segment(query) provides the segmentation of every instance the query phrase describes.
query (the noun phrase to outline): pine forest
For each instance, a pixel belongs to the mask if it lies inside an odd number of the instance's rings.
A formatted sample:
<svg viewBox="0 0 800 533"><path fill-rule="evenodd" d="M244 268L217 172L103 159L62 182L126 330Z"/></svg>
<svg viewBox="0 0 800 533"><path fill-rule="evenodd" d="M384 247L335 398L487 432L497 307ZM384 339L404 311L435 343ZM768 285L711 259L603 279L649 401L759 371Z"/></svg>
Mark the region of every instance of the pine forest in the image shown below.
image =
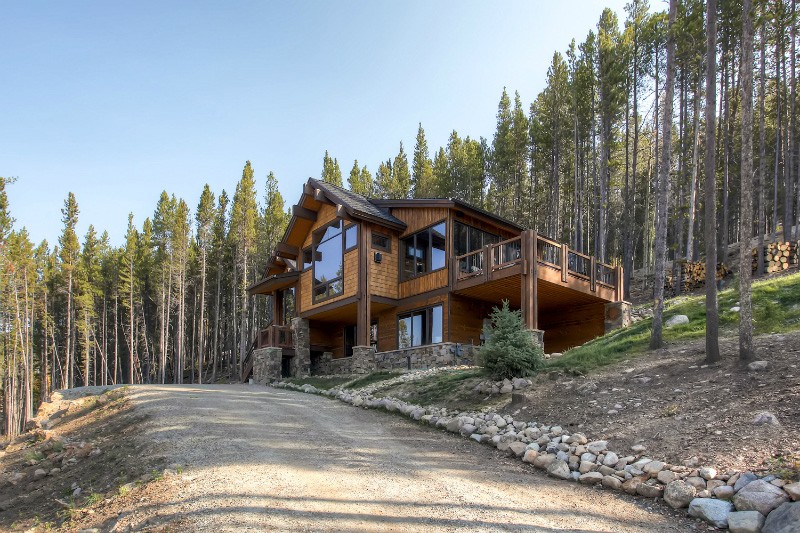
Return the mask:
<svg viewBox="0 0 800 533"><path fill-rule="evenodd" d="M660 346L662 299L681 290L681 261L705 264L702 276L714 275L719 263L729 264L728 246L757 237L758 252L742 246L741 340L742 359L752 358L752 328L747 291L752 262L759 274L771 267L769 250L799 239L800 200L797 107L796 0L670 0L668 11L654 12L646 0L632 0L622 14L606 9L589 34L564 43L552 55L544 89L529 103L512 88L504 88L498 102L495 132L452 132L445 146L430 147L420 123L412 153L402 146L373 170L355 160L346 177L334 155L324 152L320 178L366 196L380 198L457 197L600 259L624 266L626 300L633 286L632 272L640 271L655 305L651 347ZM70 193L61 209L63 226L56 242L33 243L24 227L17 227L7 193L17 180L0 177L0 368L4 435L20 434L38 405L58 388L119 383L208 383L235 376L257 329L269 321L269 305L248 296L245 288L258 280L291 215L277 187L279 177L267 172L262 182L248 160L229 191L200 187L197 206L164 190L150 215L130 214L124 242L115 246L103 229L90 226L84 235L76 234L81 200ZM716 349L716 285L706 284L708 312L707 357L714 361Z"/></svg>

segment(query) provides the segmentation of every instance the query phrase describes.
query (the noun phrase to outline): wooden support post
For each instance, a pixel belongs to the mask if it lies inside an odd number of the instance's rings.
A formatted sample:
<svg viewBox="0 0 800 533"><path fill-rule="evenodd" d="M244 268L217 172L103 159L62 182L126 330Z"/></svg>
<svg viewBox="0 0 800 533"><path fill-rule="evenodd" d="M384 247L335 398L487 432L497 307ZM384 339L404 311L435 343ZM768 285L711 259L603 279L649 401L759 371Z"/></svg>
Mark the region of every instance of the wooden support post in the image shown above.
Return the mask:
<svg viewBox="0 0 800 533"><path fill-rule="evenodd" d="M537 234L531 230L527 230L522 233L522 241L523 263L521 282L521 297L523 321L526 329L538 329L538 300L537 287L538 283L537 276L538 276L536 250Z"/></svg>
<svg viewBox="0 0 800 533"><path fill-rule="evenodd" d="M359 233L358 246L359 244L358 282L357 320L356 329L356 344L359 346L370 346L370 340L371 305L370 284L371 256L371 228L367 223L361 222L358 229Z"/></svg>
<svg viewBox="0 0 800 533"><path fill-rule="evenodd" d="M562 282L566 283L568 278L568 248L566 244L561 244L561 268L562 266L561 272Z"/></svg>
<svg viewBox="0 0 800 533"><path fill-rule="evenodd" d="M280 290L274 292L272 296L272 323L278 325L283 323L282 311L283 307L283 294Z"/></svg>
<svg viewBox="0 0 800 533"><path fill-rule="evenodd" d="M596 282L597 264L596 259L593 255L591 258L590 270L590 287L592 292L596 292Z"/></svg>
<svg viewBox="0 0 800 533"><path fill-rule="evenodd" d="M615 301L622 301L624 293L622 285L623 285L623 271L621 265L617 265L614 270L615 272Z"/></svg>
<svg viewBox="0 0 800 533"><path fill-rule="evenodd" d="M487 283L489 280L493 265L493 257L491 251L492 246L489 244L483 248L483 271L484 277Z"/></svg>

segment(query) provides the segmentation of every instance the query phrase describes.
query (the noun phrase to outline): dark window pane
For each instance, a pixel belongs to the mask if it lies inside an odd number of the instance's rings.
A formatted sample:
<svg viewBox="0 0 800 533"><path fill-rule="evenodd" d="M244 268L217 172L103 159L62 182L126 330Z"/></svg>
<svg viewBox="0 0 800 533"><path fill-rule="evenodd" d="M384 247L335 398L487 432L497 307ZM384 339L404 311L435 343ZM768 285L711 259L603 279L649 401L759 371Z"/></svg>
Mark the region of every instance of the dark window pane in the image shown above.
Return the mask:
<svg viewBox="0 0 800 533"><path fill-rule="evenodd" d="M417 260L417 253L414 244L415 241L414 236L410 236L402 240L403 256L403 278L407 279L415 276L416 269L415 267Z"/></svg>
<svg viewBox="0 0 800 533"><path fill-rule="evenodd" d="M431 330L430 343L441 343L443 338L442 333L443 329L442 318L442 305L431 308Z"/></svg>
<svg viewBox="0 0 800 533"><path fill-rule="evenodd" d="M354 224L350 226L345 230L345 249L351 249L357 245L357 230L358 226Z"/></svg>
<svg viewBox="0 0 800 533"><path fill-rule="evenodd" d="M375 248L381 249L386 251L390 251L391 245L391 240L388 236L376 233L372 233L372 246Z"/></svg>
<svg viewBox="0 0 800 533"><path fill-rule="evenodd" d="M428 255L430 244L430 237L428 231L424 231L416 234L415 262L415 271L417 275L429 271Z"/></svg>
<svg viewBox="0 0 800 533"><path fill-rule="evenodd" d="M353 346L355 346L356 340L356 326L352 325L344 327L344 341L345 357L349 357L353 355Z"/></svg>
<svg viewBox="0 0 800 533"><path fill-rule="evenodd" d="M446 247L446 226L444 222L431 228L431 270L436 270L442 268L444 268L446 259L445 249Z"/></svg>
<svg viewBox="0 0 800 533"><path fill-rule="evenodd" d="M455 250L455 255L458 256L466 254L472 251L469 247L469 227L456 221L455 226L454 240Z"/></svg>

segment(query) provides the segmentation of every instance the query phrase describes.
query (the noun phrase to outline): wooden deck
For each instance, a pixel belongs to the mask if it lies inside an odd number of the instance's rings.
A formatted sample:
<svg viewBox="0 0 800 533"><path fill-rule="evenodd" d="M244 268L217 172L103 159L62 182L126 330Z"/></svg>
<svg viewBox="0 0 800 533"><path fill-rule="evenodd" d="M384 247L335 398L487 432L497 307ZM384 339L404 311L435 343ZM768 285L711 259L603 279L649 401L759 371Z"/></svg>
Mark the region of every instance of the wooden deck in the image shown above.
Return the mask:
<svg viewBox="0 0 800 533"><path fill-rule="evenodd" d="M597 261L594 257L572 250L566 245L538 235L532 231L525 231L522 235L494 244L488 245L479 250L453 258L450 271L450 285L453 293L491 302L508 299L512 307L521 308L524 315L533 315L527 325L536 327L539 312L568 307L621 301L621 268Z"/></svg>

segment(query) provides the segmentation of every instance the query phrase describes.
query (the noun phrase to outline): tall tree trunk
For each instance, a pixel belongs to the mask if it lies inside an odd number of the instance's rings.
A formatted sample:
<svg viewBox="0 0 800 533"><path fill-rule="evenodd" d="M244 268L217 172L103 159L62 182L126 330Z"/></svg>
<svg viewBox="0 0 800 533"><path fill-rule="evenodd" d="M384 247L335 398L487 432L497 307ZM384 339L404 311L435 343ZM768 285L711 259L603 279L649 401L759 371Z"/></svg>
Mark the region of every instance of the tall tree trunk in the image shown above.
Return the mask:
<svg viewBox="0 0 800 533"><path fill-rule="evenodd" d="M693 148L688 210L687 238L686 243L685 257L687 261L693 260L694 244L694 237L695 221L697 209L697 199L699 156L699 150L700 138L699 134L700 96L700 74L698 73L694 89L693 116L693 139L692 144Z"/></svg>
<svg viewBox="0 0 800 533"><path fill-rule="evenodd" d="M730 141L730 81L729 83L730 72L729 59L727 59L727 51L723 50L723 92L723 104L724 108L723 115L723 172L722 197L722 214L720 238L719 262L728 263L729 225L729 193Z"/></svg>
<svg viewBox="0 0 800 533"><path fill-rule="evenodd" d="M73 388L72 360L72 351L73 347L72 342L72 324L73 282L73 273L71 268L68 273L67 292L66 328L65 366L66 368L66 388Z"/></svg>
<svg viewBox="0 0 800 533"><path fill-rule="evenodd" d="M650 344L651 349L661 348L663 344L663 329L664 287L667 229L670 163L672 114L674 91L675 63L675 44L674 29L677 7L677 0L670 0L669 9L666 51L667 61L666 70L663 130L663 143L659 176L659 183L656 200L655 270L654 277L654 307L653 326Z"/></svg>
<svg viewBox="0 0 800 533"><path fill-rule="evenodd" d="M740 362L747 362L754 359L753 340L751 277L751 266L750 243L752 236L752 181L753 177L752 122L753 78L753 25L752 0L744 0L743 5L742 68L742 148L740 206L741 219L740 230L740 263L739 267L740 287L740 317L739 332Z"/></svg>
<svg viewBox="0 0 800 533"><path fill-rule="evenodd" d="M758 243L757 248L757 276L763 276L765 272L765 260L764 255L766 224L765 204L766 152L765 107L766 79L766 20L762 20L760 31L760 68L759 91L759 164L756 184L757 218Z"/></svg>
<svg viewBox="0 0 800 533"><path fill-rule="evenodd" d="M716 183L716 70L717 0L707 0L706 93L705 122L706 129L704 170L705 176L704 188L705 204L705 238L706 254L705 258L706 272L705 286L706 332L705 342L706 352L706 362L711 364L719 361L720 357L718 336L719 322L716 273L717 259L716 242L717 244Z"/></svg>

